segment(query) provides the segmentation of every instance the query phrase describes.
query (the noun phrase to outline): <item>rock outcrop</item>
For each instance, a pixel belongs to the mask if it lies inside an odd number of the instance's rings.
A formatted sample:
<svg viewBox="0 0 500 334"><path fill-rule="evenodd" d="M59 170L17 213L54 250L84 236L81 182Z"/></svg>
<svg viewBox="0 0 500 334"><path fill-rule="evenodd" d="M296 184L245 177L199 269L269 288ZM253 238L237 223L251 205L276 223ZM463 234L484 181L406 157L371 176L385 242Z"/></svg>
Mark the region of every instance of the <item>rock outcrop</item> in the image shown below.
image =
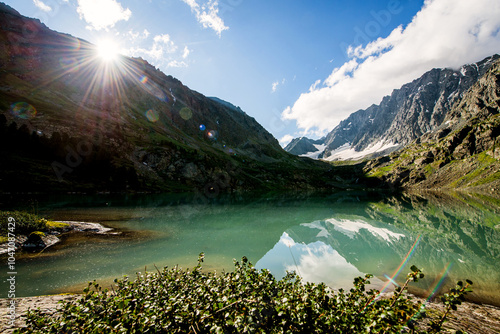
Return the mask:
<svg viewBox="0 0 500 334"><path fill-rule="evenodd" d="M288 152L295 155L303 155L307 153L320 151L315 145L321 145L324 139L314 140L310 139L306 137L300 137L292 140L284 149Z"/></svg>
<svg viewBox="0 0 500 334"><path fill-rule="evenodd" d="M500 85L500 61L496 60L486 74L479 79L463 96L463 97L445 117L441 125L434 130L427 133L414 141L403 150L394 153L387 157L377 159L366 164L365 169L369 175L380 178L395 187L414 188L466 188L495 194L500 188Z"/></svg>

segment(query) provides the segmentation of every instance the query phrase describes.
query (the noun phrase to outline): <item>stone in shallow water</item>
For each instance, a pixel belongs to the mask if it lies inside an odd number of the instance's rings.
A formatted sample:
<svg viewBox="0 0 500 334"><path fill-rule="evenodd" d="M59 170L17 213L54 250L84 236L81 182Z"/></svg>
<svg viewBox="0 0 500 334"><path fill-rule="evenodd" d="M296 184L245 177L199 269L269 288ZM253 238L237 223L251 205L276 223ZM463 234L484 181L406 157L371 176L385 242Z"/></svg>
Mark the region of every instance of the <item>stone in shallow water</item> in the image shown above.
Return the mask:
<svg viewBox="0 0 500 334"><path fill-rule="evenodd" d="M47 247L47 245L42 238L42 234L34 232L29 235L27 239L21 246L25 249L36 249L43 248Z"/></svg>

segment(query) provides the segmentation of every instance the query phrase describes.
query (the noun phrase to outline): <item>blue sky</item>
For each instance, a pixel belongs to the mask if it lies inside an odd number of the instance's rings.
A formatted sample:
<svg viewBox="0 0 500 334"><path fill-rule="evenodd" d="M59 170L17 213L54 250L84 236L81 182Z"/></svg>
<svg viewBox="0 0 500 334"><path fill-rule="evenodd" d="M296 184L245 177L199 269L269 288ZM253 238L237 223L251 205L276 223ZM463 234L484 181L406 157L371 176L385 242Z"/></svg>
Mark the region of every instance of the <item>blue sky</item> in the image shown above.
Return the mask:
<svg viewBox="0 0 500 334"><path fill-rule="evenodd" d="M456 67L500 52L500 0L355 0L349 1L258 0L3 0L24 15L38 18L50 28L96 43L113 41L122 54L144 58L167 74L173 75L189 87L207 96L216 96L241 107L246 113L255 118L283 144L295 137L305 135L314 138L324 135L352 112L379 102L383 96L434 67Z"/></svg>

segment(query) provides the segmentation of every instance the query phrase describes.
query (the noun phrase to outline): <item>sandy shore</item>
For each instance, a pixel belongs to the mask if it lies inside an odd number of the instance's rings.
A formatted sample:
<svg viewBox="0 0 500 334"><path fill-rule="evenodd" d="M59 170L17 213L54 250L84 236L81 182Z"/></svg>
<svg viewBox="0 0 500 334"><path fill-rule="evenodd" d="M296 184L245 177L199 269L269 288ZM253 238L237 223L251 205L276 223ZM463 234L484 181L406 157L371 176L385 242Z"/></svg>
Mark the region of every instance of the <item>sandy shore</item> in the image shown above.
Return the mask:
<svg viewBox="0 0 500 334"><path fill-rule="evenodd" d="M452 331L461 330L471 334L500 334L500 308L487 305L480 305L466 302L459 306L457 311L452 313L445 324L445 328ZM16 318L14 327L10 325L9 312L10 299L0 299L0 334L11 333L16 328L25 326L25 314L28 309L40 308L46 312L52 314L61 306L60 301L67 301L76 299L80 295L50 295L47 296L16 298ZM437 303L430 303L427 309L429 314L444 311L444 305Z"/></svg>
<svg viewBox="0 0 500 334"><path fill-rule="evenodd" d="M34 309L39 308L49 313L53 313L61 306L60 301L66 301L76 299L79 295L51 295L47 296L29 297L10 299L0 299L0 334L8 333L12 333L15 328L24 327L25 325L25 315L28 309ZM13 299L16 303L14 326L13 327L11 321L12 321L9 307Z"/></svg>

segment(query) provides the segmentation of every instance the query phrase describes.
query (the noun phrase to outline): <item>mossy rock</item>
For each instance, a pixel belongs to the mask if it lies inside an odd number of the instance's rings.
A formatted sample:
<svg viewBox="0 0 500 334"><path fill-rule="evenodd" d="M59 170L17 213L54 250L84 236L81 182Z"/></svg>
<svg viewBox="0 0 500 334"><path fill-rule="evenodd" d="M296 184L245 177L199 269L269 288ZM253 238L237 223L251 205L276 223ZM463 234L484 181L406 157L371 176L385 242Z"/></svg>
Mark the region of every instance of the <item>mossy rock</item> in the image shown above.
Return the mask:
<svg viewBox="0 0 500 334"><path fill-rule="evenodd" d="M46 220L46 225L47 229L52 230L63 230L68 229L70 228L70 224L66 223L52 221L48 220L47 222Z"/></svg>
<svg viewBox="0 0 500 334"><path fill-rule="evenodd" d="M45 238L45 233L38 231L34 231L28 236L27 240L23 243L22 247L25 249L39 249L47 247L47 245L43 239L44 236Z"/></svg>

